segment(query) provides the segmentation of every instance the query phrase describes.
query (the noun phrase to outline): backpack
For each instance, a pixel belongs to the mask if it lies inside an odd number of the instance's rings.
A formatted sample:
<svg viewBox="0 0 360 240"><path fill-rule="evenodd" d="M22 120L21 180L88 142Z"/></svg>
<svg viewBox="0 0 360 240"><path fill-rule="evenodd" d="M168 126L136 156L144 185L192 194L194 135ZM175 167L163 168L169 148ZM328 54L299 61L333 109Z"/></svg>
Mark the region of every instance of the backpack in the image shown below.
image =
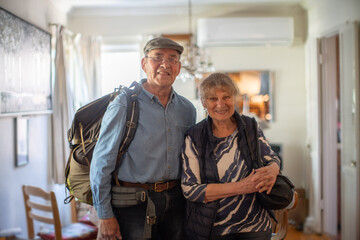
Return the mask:
<svg viewBox="0 0 360 240"><path fill-rule="evenodd" d="M85 105L77 110L74 117L70 128L67 133L70 148L70 152L65 171L65 187L70 191L70 196L66 197L64 202L69 203L75 197L78 201L92 205L92 194L90 186L90 166L94 149L98 139L100 131L102 119L107 108L110 102L114 100L116 96L122 93L126 94L127 104L127 112L124 139L121 142L118 153L116 167L113 175L117 182L117 170L120 164L120 160L122 156L126 151L135 134L139 115L138 96L141 89L141 85L134 81L129 88L122 85L113 92L108 94Z"/></svg>

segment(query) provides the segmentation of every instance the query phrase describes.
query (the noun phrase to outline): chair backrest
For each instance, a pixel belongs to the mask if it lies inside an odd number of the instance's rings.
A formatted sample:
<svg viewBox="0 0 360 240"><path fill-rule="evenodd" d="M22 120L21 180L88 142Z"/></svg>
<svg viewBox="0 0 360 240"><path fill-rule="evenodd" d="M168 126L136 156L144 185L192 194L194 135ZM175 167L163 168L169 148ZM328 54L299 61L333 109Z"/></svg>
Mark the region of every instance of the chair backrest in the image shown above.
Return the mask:
<svg viewBox="0 0 360 240"><path fill-rule="evenodd" d="M25 186L25 184L22 188L23 191L26 216L28 232L28 238L31 239L35 238L34 224L34 220L45 223L54 225L55 235L55 239L62 239L61 224L58 207L55 194L54 192L47 192L40 188L32 186Z"/></svg>
<svg viewBox="0 0 360 240"><path fill-rule="evenodd" d="M71 211L71 222L74 223L79 222L83 222L83 219L84 215L88 215L92 208L93 208L92 206L85 203L83 203L79 201L75 198L73 198L70 203Z"/></svg>
<svg viewBox="0 0 360 240"><path fill-rule="evenodd" d="M291 206L286 209L282 209L274 211L275 216L278 222L272 221L272 227L273 231L271 240L282 240L286 238L288 227L288 211L293 209L297 206L298 200L298 194L295 190L294 195L294 200L292 206Z"/></svg>

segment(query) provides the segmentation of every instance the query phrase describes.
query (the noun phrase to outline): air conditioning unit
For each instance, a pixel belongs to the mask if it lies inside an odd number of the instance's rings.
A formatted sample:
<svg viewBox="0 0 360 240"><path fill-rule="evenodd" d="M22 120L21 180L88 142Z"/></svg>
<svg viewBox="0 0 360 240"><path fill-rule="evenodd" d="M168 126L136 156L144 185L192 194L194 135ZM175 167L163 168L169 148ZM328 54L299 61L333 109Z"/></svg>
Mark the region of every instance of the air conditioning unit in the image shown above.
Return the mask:
<svg viewBox="0 0 360 240"><path fill-rule="evenodd" d="M198 19L197 34L197 44L201 47L228 46L263 46L272 45L289 46L292 44L294 37L294 27L293 18L289 17L247 17L245 18L205 18Z"/></svg>

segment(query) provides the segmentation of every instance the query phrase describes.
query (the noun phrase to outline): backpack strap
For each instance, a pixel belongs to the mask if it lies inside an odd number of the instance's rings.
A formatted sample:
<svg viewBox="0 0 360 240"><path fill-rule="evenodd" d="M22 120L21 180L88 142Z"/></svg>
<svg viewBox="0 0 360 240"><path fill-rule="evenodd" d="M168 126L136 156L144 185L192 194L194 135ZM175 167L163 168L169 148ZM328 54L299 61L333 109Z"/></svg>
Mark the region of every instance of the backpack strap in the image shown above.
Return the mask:
<svg viewBox="0 0 360 240"><path fill-rule="evenodd" d="M256 145L255 147L257 154L257 159L255 156L253 150L251 146L248 130L246 129L248 128L247 125L245 129L244 129L247 142L251 157L251 158L253 162L254 168L259 168L264 166L261 160L261 156L259 144L257 128L257 123L255 119L256 118L251 118L254 132L255 132Z"/></svg>
<svg viewBox="0 0 360 240"><path fill-rule="evenodd" d="M117 175L118 175L118 170L120 165L120 161L123 155L127 150L129 146L135 135L137 127L139 116L139 109L138 96L141 91L141 86L138 82L134 81L129 88L124 87L119 88L119 91L124 91L126 96L127 102L127 111L125 129L124 137L120 145L117 157L116 165L115 170L113 173L113 177L116 185L120 185Z"/></svg>

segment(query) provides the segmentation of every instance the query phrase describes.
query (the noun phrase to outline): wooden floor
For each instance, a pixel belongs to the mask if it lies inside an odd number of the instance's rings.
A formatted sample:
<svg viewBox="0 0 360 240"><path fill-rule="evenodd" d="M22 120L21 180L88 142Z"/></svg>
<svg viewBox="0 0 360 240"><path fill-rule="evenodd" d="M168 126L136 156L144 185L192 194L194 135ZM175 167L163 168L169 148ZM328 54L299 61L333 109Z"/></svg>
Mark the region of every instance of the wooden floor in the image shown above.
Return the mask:
<svg viewBox="0 0 360 240"><path fill-rule="evenodd" d="M296 230L294 226L290 225L289 225L287 234L285 240L340 240L340 238L332 238L330 237L313 234L304 234L302 231Z"/></svg>

